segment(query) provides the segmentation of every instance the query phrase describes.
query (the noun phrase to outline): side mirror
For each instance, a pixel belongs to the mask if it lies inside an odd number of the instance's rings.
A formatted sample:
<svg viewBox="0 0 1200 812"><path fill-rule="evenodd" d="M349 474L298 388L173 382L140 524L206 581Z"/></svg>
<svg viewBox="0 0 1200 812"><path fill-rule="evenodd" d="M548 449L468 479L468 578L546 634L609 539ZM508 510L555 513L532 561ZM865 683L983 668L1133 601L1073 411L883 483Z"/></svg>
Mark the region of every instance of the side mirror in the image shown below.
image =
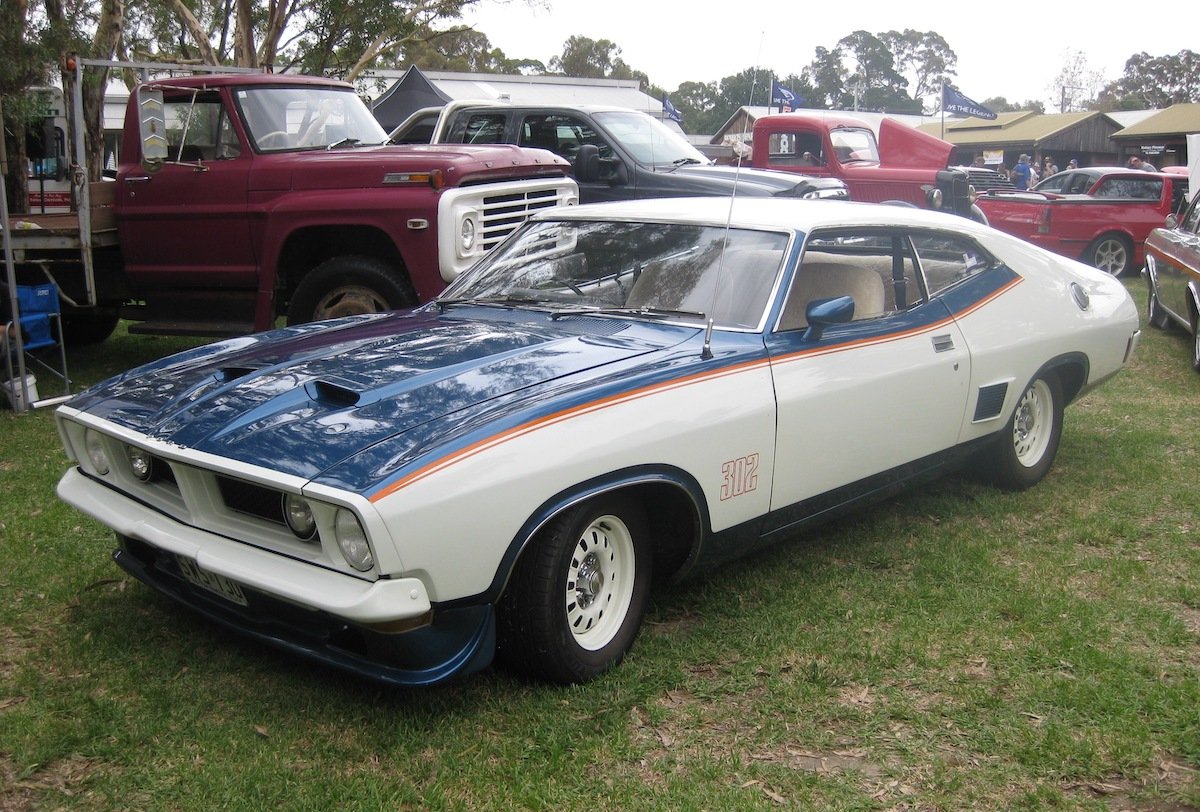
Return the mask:
<svg viewBox="0 0 1200 812"><path fill-rule="evenodd" d="M1170 214L1165 218L1164 227L1169 230L1178 228L1178 220L1175 214Z"/></svg>
<svg viewBox="0 0 1200 812"><path fill-rule="evenodd" d="M574 164L574 173L577 182L592 183L598 182L600 178L600 163L599 148L593 144L583 144L579 147Z"/></svg>
<svg viewBox="0 0 1200 812"><path fill-rule="evenodd" d="M139 89L137 100L143 169L148 173L154 173L161 169L168 157L168 147L162 91Z"/></svg>
<svg viewBox="0 0 1200 812"><path fill-rule="evenodd" d="M831 325L851 322L855 307L854 299L849 294L841 297L814 300L806 306L806 319L809 324L801 340L805 342L814 342L820 339L825 329Z"/></svg>

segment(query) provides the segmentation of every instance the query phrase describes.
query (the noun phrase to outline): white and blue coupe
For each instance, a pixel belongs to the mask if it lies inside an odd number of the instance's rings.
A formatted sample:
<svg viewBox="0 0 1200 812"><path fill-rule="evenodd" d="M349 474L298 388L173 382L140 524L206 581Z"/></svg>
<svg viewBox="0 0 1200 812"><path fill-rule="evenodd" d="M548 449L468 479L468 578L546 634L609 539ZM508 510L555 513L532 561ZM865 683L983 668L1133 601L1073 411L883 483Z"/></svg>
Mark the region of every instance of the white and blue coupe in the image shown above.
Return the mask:
<svg viewBox="0 0 1200 812"><path fill-rule="evenodd" d="M153 363L91 388L58 410L58 425L73 465L59 483L59 496L117 532L116 562L143 582L212 619L259 639L351 671L398 684L428 684L484 668L496 658L536 677L562 682L588 681L620 661L635 641L654 579L695 572L965 461L1005 488L1024 489L1044 477L1058 449L1065 406L1120 370L1135 348L1140 330L1135 304L1113 277L960 218L897 207L838 202L690 199L553 209L530 222L430 304L412 311L363 315L227 340Z"/></svg>

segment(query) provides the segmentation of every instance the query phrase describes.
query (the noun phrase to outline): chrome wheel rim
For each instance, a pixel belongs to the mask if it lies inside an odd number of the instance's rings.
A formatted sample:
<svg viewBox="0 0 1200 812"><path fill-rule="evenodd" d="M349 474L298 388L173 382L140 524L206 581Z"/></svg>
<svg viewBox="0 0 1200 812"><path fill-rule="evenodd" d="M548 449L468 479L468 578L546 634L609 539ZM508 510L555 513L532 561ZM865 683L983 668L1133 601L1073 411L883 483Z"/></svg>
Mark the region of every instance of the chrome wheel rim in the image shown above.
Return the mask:
<svg viewBox="0 0 1200 812"><path fill-rule="evenodd" d="M1121 273L1125 266L1127 258L1127 252L1124 245L1119 240L1105 240L1098 246L1094 256L1095 267L1108 273L1114 275Z"/></svg>
<svg viewBox="0 0 1200 812"><path fill-rule="evenodd" d="M611 514L595 518L581 533L572 554L565 585L565 609L568 626L577 644L588 650L599 650L612 641L622 626L632 599L635 570L634 546L630 530L621 519Z"/></svg>
<svg viewBox="0 0 1200 812"><path fill-rule="evenodd" d="M1025 392L1017 405L1013 421L1013 445L1016 458L1022 466L1031 467L1037 464L1043 457L1049 444L1053 422L1053 401L1049 387L1043 380L1037 380Z"/></svg>
<svg viewBox="0 0 1200 812"><path fill-rule="evenodd" d="M342 286L332 290L318 300L312 319L319 320L368 313L386 312L391 309L386 301L374 290L361 286Z"/></svg>

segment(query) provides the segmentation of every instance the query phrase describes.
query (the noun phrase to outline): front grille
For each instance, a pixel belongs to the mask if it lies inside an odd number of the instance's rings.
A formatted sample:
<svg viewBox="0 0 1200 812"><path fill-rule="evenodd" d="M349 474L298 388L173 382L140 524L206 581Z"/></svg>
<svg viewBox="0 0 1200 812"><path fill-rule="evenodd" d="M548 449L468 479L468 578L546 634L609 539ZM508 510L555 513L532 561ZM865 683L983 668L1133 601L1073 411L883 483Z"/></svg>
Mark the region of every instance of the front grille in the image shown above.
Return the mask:
<svg viewBox="0 0 1200 812"><path fill-rule="evenodd" d="M220 493L227 507L231 510L281 524L285 524L282 512L282 495L279 491L224 476L217 476L216 479Z"/></svg>
<svg viewBox="0 0 1200 812"><path fill-rule="evenodd" d="M483 244L486 249L490 249L501 241L534 213L540 210L553 208L561 203L560 190L556 188L537 188L500 194L483 196L481 210L483 229Z"/></svg>
<svg viewBox="0 0 1200 812"><path fill-rule="evenodd" d="M973 167L966 168L971 182L977 192L987 191L994 189L1014 189L1014 185L1007 175L990 169Z"/></svg>

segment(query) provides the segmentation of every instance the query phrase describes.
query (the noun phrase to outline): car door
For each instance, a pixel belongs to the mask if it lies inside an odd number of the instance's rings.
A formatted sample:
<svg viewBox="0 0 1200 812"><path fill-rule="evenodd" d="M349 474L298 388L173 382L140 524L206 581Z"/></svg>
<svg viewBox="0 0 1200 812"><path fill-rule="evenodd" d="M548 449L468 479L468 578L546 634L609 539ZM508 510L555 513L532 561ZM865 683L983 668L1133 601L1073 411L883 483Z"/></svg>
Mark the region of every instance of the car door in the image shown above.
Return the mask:
<svg viewBox="0 0 1200 812"><path fill-rule="evenodd" d="M255 288L257 276L248 211L248 181L251 151L242 141L218 93L212 92L196 96L166 97L164 107L168 144L168 159L155 173L136 166L123 169L117 180L119 234L126 271L144 288L227 287Z"/></svg>
<svg viewBox="0 0 1200 812"><path fill-rule="evenodd" d="M1152 239L1147 241L1147 248L1155 256L1155 283L1159 303L1184 324L1190 324L1189 300L1192 295L1189 284L1200 286L1200 194L1191 204L1181 223L1174 229L1161 229L1155 232Z"/></svg>
<svg viewBox="0 0 1200 812"><path fill-rule="evenodd" d="M895 229L842 229L810 234L775 329L767 337L778 407L776 466L771 504L781 524L886 484L928 465L932 457L958 443L970 377L970 357L963 337L943 302L929 297L909 236ZM849 295L854 301L853 319L819 328L805 318L809 304Z"/></svg>

